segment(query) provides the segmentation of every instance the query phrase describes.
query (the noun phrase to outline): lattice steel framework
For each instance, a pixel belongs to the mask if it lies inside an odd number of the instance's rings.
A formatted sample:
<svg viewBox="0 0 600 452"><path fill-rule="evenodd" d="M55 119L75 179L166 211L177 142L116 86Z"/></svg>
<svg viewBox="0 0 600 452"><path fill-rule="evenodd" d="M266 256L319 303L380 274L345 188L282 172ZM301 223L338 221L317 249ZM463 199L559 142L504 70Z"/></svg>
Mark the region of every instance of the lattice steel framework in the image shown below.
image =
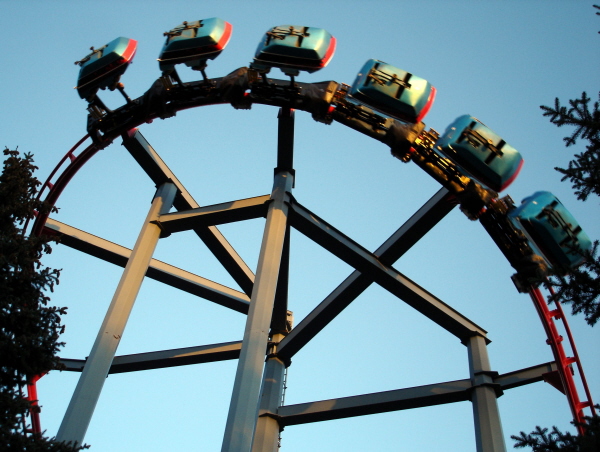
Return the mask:
<svg viewBox="0 0 600 452"><path fill-rule="evenodd" d="M546 363L500 375L492 370L488 361L486 331L395 269L392 265L457 205L455 184L441 179L443 187L374 252L370 252L298 202L293 196L294 110L309 111L316 120L327 123L334 120L394 147L407 139L399 130L401 124L372 110L346 103L347 86L333 81L314 84L260 78L244 67L226 77L187 83L169 84L161 77L147 93L116 110L102 113L92 110L87 125L93 143L76 155L85 138L66 154L44 186L47 200L53 205L78 170L99 151L121 136L125 147L158 188L134 248L130 250L50 218L37 217L32 232L59 234L62 244L120 266L126 267L88 359L61 359L68 370L82 373L58 434L58 439L82 442L107 374L236 359L238 364L223 443L223 451L277 451L280 431L286 426L463 401L472 401L477 449L486 452L506 450L496 400L504 390L539 381L548 375L565 374L565 357ZM294 405L281 405L285 371L292 357L374 282L456 337L468 348L470 378L390 391ZM182 109L224 103L247 109L253 102L279 107L277 162L271 194L200 207L136 127L155 118L167 118ZM117 356L116 351L144 276L248 315L241 341L131 355ZM356 269L302 321L292 328L287 303L288 267L291 227ZM190 229L202 240L239 286L241 291L226 287L152 258L154 248L161 237ZM255 273L248 267L219 231L218 225L258 218L266 218L259 260ZM552 323L552 315L543 314L544 325ZM591 405L577 401L576 411Z"/></svg>

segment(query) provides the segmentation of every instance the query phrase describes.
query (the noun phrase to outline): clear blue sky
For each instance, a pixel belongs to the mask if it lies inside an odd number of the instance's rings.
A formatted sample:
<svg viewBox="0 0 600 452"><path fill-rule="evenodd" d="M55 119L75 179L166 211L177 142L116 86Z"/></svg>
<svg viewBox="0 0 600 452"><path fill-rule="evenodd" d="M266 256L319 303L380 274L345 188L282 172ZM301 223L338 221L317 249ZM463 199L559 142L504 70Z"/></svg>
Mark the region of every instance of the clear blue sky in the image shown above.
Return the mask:
<svg viewBox="0 0 600 452"><path fill-rule="evenodd" d="M379 59L428 79L439 92L425 123L441 131L459 115L469 113L481 119L524 155L525 165L518 180L506 191L516 202L538 190L554 191L594 240L600 238L598 198L578 202L553 167L564 166L583 145L565 149L561 140L570 130L556 128L543 118L539 107L579 96L585 90L593 99L598 93L600 21L589 1L232 1L24 2L0 0L2 82L0 86L0 145L34 153L43 180L69 148L85 134L86 106L73 89L79 69L72 63L120 35L138 40L138 54L122 80L130 97L141 96L160 74L156 60L163 43L163 32L186 20L220 17L234 24L231 42L219 58L209 63L207 74L216 78L248 64L263 33L273 25L294 24L325 28L338 39L338 50L327 68L312 75L300 74L299 81L334 80L350 84L367 58ZM374 285L296 356L290 369L286 405L468 378L467 352L457 339ZM374 250L439 189L437 184L416 166L392 158L387 147L339 124L323 125L298 111L296 125L296 199L368 249ZM510 267L479 224L468 220L456 209L394 266L489 332L491 367L502 373L550 361L553 357L530 299L513 289ZM220 450L236 365L234 361L109 376L85 439L97 451ZM276 108L255 105L251 111L237 111L227 105L180 112L176 117L142 126L141 131L197 200L204 205L266 194L271 190L276 141ZM475 449L471 403L463 403L291 427L283 432L282 451L466 451ZM60 198L58 220L132 248L154 192L154 186L117 140L83 168ZM243 336L244 316L146 280L117 353L125 354L238 340ZM90 350L122 270L59 245L45 263L63 270L60 284L52 296L53 304L69 307L62 357L85 358ZM295 232L292 241L290 304L297 323L350 273L351 269ZM546 383L506 391L499 401L507 447L512 449L510 435L539 425L569 429L570 414L565 397ZM159 242L156 257L216 281L235 286L197 239L185 232ZM52 372L39 383L43 427L51 437L56 433L79 374ZM589 328L581 317L569 318L593 395L600 402L599 327ZM220 228L252 268L256 265L262 228L261 219ZM123 102L118 94L101 92L102 100L115 108ZM183 81L196 80L199 74L180 70ZM271 76L284 78L276 69Z"/></svg>

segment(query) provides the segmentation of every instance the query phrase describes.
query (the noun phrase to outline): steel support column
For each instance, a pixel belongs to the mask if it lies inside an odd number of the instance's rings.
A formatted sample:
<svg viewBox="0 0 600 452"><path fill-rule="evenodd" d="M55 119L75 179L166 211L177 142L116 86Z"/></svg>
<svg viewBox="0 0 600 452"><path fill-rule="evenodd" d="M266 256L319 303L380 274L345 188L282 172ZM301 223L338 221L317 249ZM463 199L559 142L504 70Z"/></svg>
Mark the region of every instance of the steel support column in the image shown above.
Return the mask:
<svg viewBox="0 0 600 452"><path fill-rule="evenodd" d="M271 201L269 205L252 295L233 389L232 396L222 447L222 452L250 452L256 423L264 362L269 336L269 331L287 226L288 208L288 193L292 191L293 177L290 172L282 171L276 175Z"/></svg>
<svg viewBox="0 0 600 452"><path fill-rule="evenodd" d="M470 338L467 344L469 359L470 375L472 387L471 400L473 407L477 452L505 452L506 450L497 401L497 397L503 393L500 385L494 382L494 378L498 373L491 371L486 344L486 339L478 334Z"/></svg>
<svg viewBox="0 0 600 452"><path fill-rule="evenodd" d="M160 227L154 223L160 215L169 212L178 190L173 183L164 183L158 190L119 283L75 390L57 435L58 441L69 441L82 444L86 432L127 322L161 233Z"/></svg>
<svg viewBox="0 0 600 452"><path fill-rule="evenodd" d="M290 243L290 226L288 222L286 228L281 257L270 328L270 343L262 381L258 416L252 446L252 452L277 452L279 448L280 423L273 415L282 403L285 380L285 364L277 355L278 345L288 332L288 298ZM278 115L278 139L277 166L274 173L288 172L295 178L293 166L294 132L294 110L289 108L281 108Z"/></svg>
<svg viewBox="0 0 600 452"><path fill-rule="evenodd" d="M260 405L255 433L252 448L252 452L277 452L279 448L279 436L281 429L279 421L273 416L281 405L284 387L285 371L286 366L283 361L274 354L270 354L266 362L260 401ZM272 340L275 348L284 336L283 334L274 334Z"/></svg>

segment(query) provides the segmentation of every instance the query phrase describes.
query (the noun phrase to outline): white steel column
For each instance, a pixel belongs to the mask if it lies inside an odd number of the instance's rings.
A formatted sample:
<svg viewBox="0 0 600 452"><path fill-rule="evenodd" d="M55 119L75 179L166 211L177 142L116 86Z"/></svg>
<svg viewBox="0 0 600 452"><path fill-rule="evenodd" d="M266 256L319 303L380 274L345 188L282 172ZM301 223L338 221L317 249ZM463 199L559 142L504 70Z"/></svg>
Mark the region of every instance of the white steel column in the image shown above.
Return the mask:
<svg viewBox="0 0 600 452"><path fill-rule="evenodd" d="M467 344L469 357L470 376L472 386L471 401L473 406L477 452L506 452L506 450L497 400L498 395L497 390L501 395L501 386L493 382L493 377L496 373L491 371L485 338L476 334L470 338Z"/></svg>
<svg viewBox="0 0 600 452"><path fill-rule="evenodd" d="M252 443L257 417L264 362L269 336L269 332L286 231L288 211L288 193L292 190L293 176L289 171L281 171L275 175L274 187L269 205L252 295L232 395L222 448L222 452L251 452Z"/></svg>
<svg viewBox="0 0 600 452"><path fill-rule="evenodd" d="M161 233L160 227L153 222L161 215L169 212L177 192L175 185L171 183L165 183L157 190L148 214L124 271L75 390L57 435L58 441L69 441L82 444L86 432L127 322Z"/></svg>

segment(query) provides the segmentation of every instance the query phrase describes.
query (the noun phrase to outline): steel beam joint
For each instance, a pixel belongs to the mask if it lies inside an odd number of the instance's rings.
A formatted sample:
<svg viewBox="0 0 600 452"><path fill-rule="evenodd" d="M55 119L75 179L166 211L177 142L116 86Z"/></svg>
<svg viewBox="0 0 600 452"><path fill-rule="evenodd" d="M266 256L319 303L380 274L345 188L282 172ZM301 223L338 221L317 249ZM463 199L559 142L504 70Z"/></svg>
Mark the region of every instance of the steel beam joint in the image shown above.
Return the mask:
<svg viewBox="0 0 600 452"><path fill-rule="evenodd" d="M469 400L471 400L471 395L473 391L480 387L489 387L493 389L495 393L497 398L503 395L503 390L501 385L495 382L496 378L499 376L498 372L492 371L482 371L474 374L471 380L471 387L467 390L469 394Z"/></svg>

